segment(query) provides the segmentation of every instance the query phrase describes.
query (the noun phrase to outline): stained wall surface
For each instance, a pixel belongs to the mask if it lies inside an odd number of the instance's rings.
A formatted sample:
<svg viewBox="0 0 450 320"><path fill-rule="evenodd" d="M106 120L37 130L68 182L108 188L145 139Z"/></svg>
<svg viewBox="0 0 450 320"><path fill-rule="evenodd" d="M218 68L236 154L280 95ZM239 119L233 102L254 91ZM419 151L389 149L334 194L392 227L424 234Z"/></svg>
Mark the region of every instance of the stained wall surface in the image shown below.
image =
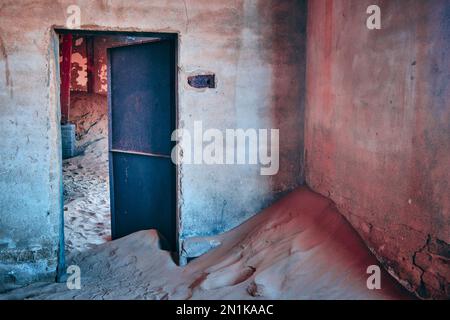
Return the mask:
<svg viewBox="0 0 450 320"><path fill-rule="evenodd" d="M224 166L188 165L179 167L179 194L180 238L216 234L238 225L270 203L281 194L294 188L303 182L303 131L302 125L303 114L305 54L305 1L248 0L130 1L76 1L81 10L81 29L100 30L162 32L179 33L178 80L178 126L192 130L194 121L202 119L204 128L215 128L222 130L229 128L280 128L280 172L274 176L260 176L259 166ZM31 1L2 1L0 9L0 140L0 281L2 288L25 283L36 278L54 277L61 230L61 167L58 94L58 39L52 28L64 28L68 16L67 9L74 1L35 0ZM198 70L216 73L217 85L216 89L200 90L189 87L185 78Z"/></svg>
<svg viewBox="0 0 450 320"><path fill-rule="evenodd" d="M307 96L305 124L306 181L312 189L334 200L345 215L388 269L408 288L422 297L449 298L450 269L448 265L450 250L450 170L450 3L444 0L426 1L404 1L329 0L308 2L307 81ZM366 29L367 7L376 3L381 9L381 30Z"/></svg>

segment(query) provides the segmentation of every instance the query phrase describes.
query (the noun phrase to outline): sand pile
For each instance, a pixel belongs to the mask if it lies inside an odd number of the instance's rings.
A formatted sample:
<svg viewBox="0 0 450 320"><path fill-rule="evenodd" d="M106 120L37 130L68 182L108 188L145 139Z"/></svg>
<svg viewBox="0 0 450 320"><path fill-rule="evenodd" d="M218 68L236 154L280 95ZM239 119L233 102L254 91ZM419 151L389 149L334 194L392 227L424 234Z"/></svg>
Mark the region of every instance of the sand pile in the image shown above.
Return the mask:
<svg viewBox="0 0 450 320"><path fill-rule="evenodd" d="M397 283L386 272L382 273L381 290L369 290L366 285L367 277L366 268L377 263L360 238L334 207L332 201L301 187L234 230L219 236L206 239L221 242L220 246L182 268L177 266L172 260L169 253L159 249L157 233L153 231L141 231L121 239L100 245L90 250L69 256L69 264L77 264L81 269L81 290L68 290L65 284L36 284L13 291L0 297L4 299L16 298L47 299L388 299L409 297Z"/></svg>

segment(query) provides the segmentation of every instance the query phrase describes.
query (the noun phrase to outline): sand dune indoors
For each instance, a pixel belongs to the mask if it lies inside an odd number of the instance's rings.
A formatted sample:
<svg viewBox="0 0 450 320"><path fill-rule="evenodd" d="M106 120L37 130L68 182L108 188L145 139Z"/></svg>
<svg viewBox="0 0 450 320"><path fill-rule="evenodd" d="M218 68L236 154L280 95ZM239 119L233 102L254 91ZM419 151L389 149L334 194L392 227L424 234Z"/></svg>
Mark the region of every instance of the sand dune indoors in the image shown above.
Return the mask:
<svg viewBox="0 0 450 320"><path fill-rule="evenodd" d="M192 299L393 299L412 298L386 272L382 272L381 290L369 290L366 285L368 266L377 264L377 260L366 247L358 235L336 209L331 201L305 188L299 188L235 229L216 237L203 238L202 241L215 241L221 243L217 248L191 262L185 267L179 267L173 261L169 252L160 250L157 232L153 230L138 232L118 240L103 244L69 258L69 264L77 264L81 269L81 290L68 290L66 284L35 284L0 295L2 299Z"/></svg>

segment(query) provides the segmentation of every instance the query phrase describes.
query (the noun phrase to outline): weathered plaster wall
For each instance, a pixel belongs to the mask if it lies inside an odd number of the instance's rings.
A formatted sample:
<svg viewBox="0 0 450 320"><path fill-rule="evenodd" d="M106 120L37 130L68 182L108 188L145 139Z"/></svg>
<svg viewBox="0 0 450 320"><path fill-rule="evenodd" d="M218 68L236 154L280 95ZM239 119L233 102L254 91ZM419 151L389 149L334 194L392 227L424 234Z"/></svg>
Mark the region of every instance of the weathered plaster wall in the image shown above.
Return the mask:
<svg viewBox="0 0 450 320"><path fill-rule="evenodd" d="M87 91L87 67L86 46L86 42L84 38L80 36L73 36L72 46L71 65L71 78L70 91ZM61 51L60 49L60 61L62 61ZM60 44L62 41L62 37L60 37Z"/></svg>
<svg viewBox="0 0 450 320"><path fill-rule="evenodd" d="M82 29L175 32L179 33L179 126L191 129L195 120L203 120L204 128L280 128L280 172L275 176L260 176L258 166L185 166L180 169L180 193L181 237L200 236L224 231L237 225L271 202L280 194L302 183L303 118L304 32L305 12L304 1L247 0L123 1L67 1L36 0L32 1L2 1L0 11L0 156L0 254L2 265L1 282L27 282L37 269L54 274L59 235L61 198L61 182L58 101L54 62L59 60L55 53L58 43L52 47L52 26L65 27L67 5L77 3L81 9ZM186 85L186 75L197 70L215 71L218 80L217 88L204 91L194 90ZM14 273L22 267L17 262L23 262L24 277L14 279Z"/></svg>
<svg viewBox="0 0 450 320"><path fill-rule="evenodd" d="M315 190L333 199L349 220L384 264L403 284L422 297L449 298L450 269L448 265L450 250L450 124L450 3L446 1L405 1L329 0L308 2L307 87L305 146L307 183ZM381 7L382 29L370 31L366 27L366 8L373 3Z"/></svg>
<svg viewBox="0 0 450 320"><path fill-rule="evenodd" d="M21 32L26 30L24 22L13 22L5 12L5 2L0 9L0 133L3 137L0 141L0 291L37 279L54 279L60 238L62 182L60 167L61 163L60 138L57 90L58 58L57 52L58 38L51 35L49 29L41 30L42 36L37 31ZM11 16L21 16L17 13Z"/></svg>
<svg viewBox="0 0 450 320"><path fill-rule="evenodd" d="M305 5L303 1L242 1L214 3L215 10L208 15L198 6L188 2L186 15L190 17L185 27L189 32L181 35L180 64L181 70L180 89L180 126L193 130L193 120L203 120L203 128L230 128L280 128L280 172L274 176L260 176L259 166L190 166L181 172L182 194L182 238L218 233L236 226L273 201L279 194L292 189L303 182L303 132L302 128L303 114L305 56ZM185 76L197 70L211 71L217 74L217 89L200 92L188 88Z"/></svg>

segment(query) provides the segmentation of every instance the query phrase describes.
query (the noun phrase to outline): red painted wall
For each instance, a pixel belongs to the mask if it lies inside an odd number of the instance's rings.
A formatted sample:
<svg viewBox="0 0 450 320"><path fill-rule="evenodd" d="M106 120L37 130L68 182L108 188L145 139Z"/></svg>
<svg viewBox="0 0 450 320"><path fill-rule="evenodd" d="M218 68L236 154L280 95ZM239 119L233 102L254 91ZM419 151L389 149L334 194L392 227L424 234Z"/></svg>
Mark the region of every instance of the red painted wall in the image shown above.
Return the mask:
<svg viewBox="0 0 450 320"><path fill-rule="evenodd" d="M308 2L307 51L307 84L305 132L306 181L312 189L333 199L344 214L387 268L409 289L424 298L450 298L450 270L449 266L450 240L450 2L446 0L422 1L325 0ZM382 30L370 30L366 28L367 7L373 4L380 5Z"/></svg>

